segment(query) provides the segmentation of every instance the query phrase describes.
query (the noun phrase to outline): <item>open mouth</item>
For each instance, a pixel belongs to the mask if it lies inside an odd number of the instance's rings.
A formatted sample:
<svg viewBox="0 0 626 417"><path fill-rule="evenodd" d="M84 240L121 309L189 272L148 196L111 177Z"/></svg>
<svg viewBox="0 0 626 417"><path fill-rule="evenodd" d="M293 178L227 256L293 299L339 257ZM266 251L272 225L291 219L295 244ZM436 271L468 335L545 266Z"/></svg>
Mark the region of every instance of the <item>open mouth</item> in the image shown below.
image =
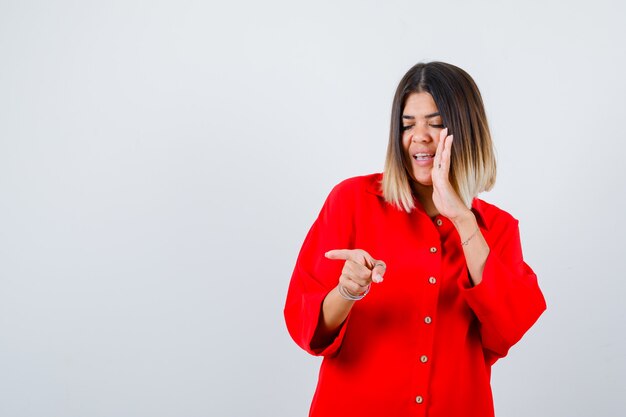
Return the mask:
<svg viewBox="0 0 626 417"><path fill-rule="evenodd" d="M434 154L426 153L417 153L413 155L413 158L418 161L427 161L433 158L434 156Z"/></svg>

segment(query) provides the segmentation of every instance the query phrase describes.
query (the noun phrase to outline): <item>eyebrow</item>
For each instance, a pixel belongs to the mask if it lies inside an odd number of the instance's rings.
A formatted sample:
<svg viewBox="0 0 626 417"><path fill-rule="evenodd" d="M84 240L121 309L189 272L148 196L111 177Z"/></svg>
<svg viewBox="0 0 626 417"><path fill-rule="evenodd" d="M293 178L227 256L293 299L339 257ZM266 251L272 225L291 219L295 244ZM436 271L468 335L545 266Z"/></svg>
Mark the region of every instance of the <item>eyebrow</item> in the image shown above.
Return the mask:
<svg viewBox="0 0 626 417"><path fill-rule="evenodd" d="M439 112L435 112L435 113L428 114L423 117L427 119L435 117L440 116L440 114ZM402 119L413 120L415 119L415 117L410 115L404 115L403 114Z"/></svg>

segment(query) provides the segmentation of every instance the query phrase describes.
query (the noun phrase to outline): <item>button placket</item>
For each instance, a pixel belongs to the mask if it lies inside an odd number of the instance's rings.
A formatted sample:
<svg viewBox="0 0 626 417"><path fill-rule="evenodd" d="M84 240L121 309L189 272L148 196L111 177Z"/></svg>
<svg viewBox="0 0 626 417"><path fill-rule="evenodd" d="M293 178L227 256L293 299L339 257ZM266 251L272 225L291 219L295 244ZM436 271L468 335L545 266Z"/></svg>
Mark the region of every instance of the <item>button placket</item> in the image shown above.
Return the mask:
<svg viewBox="0 0 626 417"><path fill-rule="evenodd" d="M425 412L424 408L417 405L425 405L427 397L423 394L428 393L432 378L434 347L434 338L438 324L438 315L439 296L444 277L442 273L444 265L444 252L448 251L447 238L452 232L452 223L442 216L437 216L430 224L430 230L434 233L429 236L430 245L422 253L427 270L431 274L421 277L421 287L425 295L422 299L417 317L417 323L421 336L415 346L413 366L415 370L415 375L412 387L412 392L415 396L416 410L421 409L418 414Z"/></svg>
<svg viewBox="0 0 626 417"><path fill-rule="evenodd" d="M427 250L421 253L426 257L424 261L432 275L426 275L422 280L421 286L426 295L422 298L423 302L420 306L417 318L418 331L420 335L418 342L415 346L414 378L412 386L413 395L416 395L415 399L416 405L425 403L425 397L423 394L428 391L431 381L431 361L433 353L435 328L434 320L436 317L437 307L439 300L440 285L437 286L442 266L442 261L441 250L443 250L443 244L436 238L431 241L431 245Z"/></svg>

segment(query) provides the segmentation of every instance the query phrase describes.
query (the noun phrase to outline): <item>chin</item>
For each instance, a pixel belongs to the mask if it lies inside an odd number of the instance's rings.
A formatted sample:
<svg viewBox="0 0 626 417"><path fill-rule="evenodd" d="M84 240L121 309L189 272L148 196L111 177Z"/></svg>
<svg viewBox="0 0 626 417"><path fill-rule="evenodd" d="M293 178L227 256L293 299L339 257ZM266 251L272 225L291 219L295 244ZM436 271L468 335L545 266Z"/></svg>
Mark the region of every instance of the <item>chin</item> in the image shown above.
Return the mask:
<svg viewBox="0 0 626 417"><path fill-rule="evenodd" d="M432 186L432 177L430 172L427 174L423 173L419 173L422 175L415 175L415 173L413 173L412 178L415 182L423 186Z"/></svg>

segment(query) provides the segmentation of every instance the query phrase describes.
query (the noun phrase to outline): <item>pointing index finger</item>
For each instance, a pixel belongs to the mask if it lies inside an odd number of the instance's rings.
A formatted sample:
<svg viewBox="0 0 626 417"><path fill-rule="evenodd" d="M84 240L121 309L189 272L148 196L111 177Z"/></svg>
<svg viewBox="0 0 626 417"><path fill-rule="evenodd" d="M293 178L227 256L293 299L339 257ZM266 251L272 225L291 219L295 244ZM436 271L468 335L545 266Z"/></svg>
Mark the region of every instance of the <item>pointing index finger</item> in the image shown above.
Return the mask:
<svg viewBox="0 0 626 417"><path fill-rule="evenodd" d="M366 265L366 259L364 255L356 253L354 250L346 249L341 249L337 250L331 250L325 253L325 255L328 259L339 260L349 260L361 264Z"/></svg>
<svg viewBox="0 0 626 417"><path fill-rule="evenodd" d="M371 272L372 282L379 283L383 281L383 276L386 270L386 265L384 261L374 259L371 255L364 251L359 249L354 250L344 249L339 250L332 250L325 253L326 258L336 260L340 260L351 261L365 266L373 272Z"/></svg>

